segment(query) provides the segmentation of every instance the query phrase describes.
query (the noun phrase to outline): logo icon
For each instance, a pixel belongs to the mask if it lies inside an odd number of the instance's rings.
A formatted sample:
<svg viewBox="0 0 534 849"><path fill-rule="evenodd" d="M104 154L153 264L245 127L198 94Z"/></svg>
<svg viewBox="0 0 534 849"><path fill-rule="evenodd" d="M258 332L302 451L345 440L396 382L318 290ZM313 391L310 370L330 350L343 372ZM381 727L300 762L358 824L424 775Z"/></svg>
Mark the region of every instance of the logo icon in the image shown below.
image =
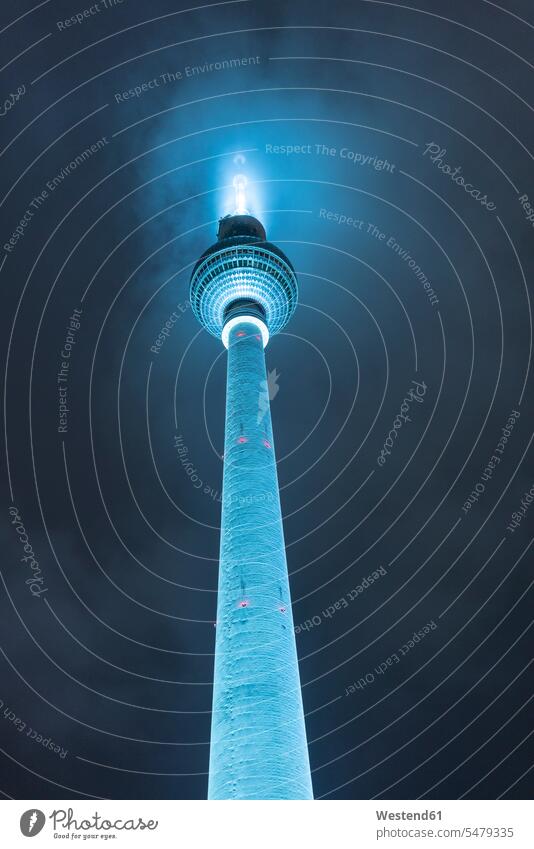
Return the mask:
<svg viewBox="0 0 534 849"><path fill-rule="evenodd" d="M35 809L30 809L23 813L20 819L20 828L23 835L27 837L33 837L40 833L45 824L46 819L45 815L41 810Z"/></svg>

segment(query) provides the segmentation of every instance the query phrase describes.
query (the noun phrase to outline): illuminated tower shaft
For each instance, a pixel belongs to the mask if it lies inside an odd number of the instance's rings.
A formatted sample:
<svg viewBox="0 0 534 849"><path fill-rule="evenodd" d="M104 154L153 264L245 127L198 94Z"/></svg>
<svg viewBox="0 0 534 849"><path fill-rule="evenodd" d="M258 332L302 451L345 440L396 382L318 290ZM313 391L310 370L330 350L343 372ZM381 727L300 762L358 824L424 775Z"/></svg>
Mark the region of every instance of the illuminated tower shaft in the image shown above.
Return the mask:
<svg viewBox="0 0 534 849"><path fill-rule="evenodd" d="M209 799L312 799L312 792L290 598L263 345L258 326L244 320L234 324L229 332L223 496L214 690L209 781Z"/></svg>

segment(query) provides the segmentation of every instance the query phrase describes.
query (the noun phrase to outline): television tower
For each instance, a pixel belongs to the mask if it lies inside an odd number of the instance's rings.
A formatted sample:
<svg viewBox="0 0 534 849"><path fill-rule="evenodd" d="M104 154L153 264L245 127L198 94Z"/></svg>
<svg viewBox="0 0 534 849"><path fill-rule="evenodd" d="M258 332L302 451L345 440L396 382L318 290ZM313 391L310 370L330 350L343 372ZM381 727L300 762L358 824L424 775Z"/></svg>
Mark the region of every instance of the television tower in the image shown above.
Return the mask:
<svg viewBox="0 0 534 849"><path fill-rule="evenodd" d="M265 228L246 208L246 177L235 176L235 213L220 219L216 243L206 250L193 269L189 291L193 312L205 329L222 340L228 351L224 463L216 640L208 799L313 799L286 559L264 351L269 339L287 324L297 305L297 284L294 268L281 250L266 240Z"/></svg>

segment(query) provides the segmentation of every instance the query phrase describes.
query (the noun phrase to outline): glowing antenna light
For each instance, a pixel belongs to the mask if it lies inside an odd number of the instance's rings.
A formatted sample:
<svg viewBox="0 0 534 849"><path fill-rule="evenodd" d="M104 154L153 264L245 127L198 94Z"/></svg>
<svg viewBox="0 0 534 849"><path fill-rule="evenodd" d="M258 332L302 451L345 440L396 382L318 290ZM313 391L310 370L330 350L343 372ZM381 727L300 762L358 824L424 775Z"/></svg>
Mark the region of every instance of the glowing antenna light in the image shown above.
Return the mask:
<svg viewBox="0 0 534 849"><path fill-rule="evenodd" d="M246 191L247 179L245 175L239 174L234 177L233 181L233 185L235 192L235 215L244 215L248 214L248 210L246 206Z"/></svg>

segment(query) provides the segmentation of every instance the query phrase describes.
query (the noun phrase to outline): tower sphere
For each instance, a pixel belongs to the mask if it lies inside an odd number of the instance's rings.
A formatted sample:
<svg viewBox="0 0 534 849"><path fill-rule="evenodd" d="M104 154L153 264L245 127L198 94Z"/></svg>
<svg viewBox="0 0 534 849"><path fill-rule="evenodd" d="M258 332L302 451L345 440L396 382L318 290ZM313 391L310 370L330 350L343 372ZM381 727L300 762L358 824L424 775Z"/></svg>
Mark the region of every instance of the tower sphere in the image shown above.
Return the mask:
<svg viewBox="0 0 534 849"><path fill-rule="evenodd" d="M289 260L278 247L267 241L264 227L256 218L247 214L227 215L220 220L216 243L204 252L193 269L190 287L190 298L193 311L200 323L213 335L227 342L227 334L223 334L224 327L239 316L254 318L262 330L264 347L270 335L280 332L290 319L296 307L298 294L295 272Z"/></svg>

